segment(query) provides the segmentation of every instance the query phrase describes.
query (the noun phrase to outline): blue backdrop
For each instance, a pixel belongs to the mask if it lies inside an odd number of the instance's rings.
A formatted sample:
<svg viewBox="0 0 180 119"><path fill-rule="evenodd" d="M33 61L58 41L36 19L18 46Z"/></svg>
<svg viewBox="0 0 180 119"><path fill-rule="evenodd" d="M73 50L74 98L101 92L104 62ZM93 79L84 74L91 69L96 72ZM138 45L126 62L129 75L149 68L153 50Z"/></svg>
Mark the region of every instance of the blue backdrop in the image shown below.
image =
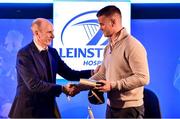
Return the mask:
<svg viewBox="0 0 180 119"><path fill-rule="evenodd" d="M162 116L166 118L175 117L180 117L180 68L180 32L180 19L135 19L131 21L131 32L145 47L147 49L149 65L150 73L150 84L146 87L154 91L157 95L160 101ZM6 117L12 102L15 94L16 82L16 78L15 63L17 50L31 41L32 37L30 27L32 19L0 19L0 29L1 27L0 36L0 117ZM88 118L88 111L87 106L90 105L95 117L104 117L105 109L106 105L105 104L97 106L89 104L87 98L87 91L85 91L72 98L68 101L67 97L63 94L57 99L59 107L63 117L75 117ZM59 84L66 84L66 82L62 82L61 80L57 80Z"/></svg>

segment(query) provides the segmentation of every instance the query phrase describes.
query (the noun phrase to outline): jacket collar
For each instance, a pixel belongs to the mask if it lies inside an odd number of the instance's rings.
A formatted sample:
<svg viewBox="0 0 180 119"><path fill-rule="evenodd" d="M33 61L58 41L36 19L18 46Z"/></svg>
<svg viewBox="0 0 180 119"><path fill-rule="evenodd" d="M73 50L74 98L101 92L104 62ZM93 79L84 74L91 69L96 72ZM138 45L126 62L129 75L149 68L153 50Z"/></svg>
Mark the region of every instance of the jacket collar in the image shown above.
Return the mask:
<svg viewBox="0 0 180 119"><path fill-rule="evenodd" d="M33 41L39 52L43 51L44 50L48 50L48 47L43 47L39 45L38 44L36 38L34 38Z"/></svg>

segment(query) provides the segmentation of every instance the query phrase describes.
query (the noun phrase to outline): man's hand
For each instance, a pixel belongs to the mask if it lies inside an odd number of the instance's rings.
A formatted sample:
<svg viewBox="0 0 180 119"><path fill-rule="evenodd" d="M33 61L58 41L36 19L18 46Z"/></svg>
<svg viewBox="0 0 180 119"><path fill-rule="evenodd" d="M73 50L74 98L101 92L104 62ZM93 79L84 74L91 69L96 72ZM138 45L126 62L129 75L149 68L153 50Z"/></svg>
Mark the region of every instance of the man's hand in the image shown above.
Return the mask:
<svg viewBox="0 0 180 119"><path fill-rule="evenodd" d="M64 92L67 96L68 95L72 97L79 93L80 91L77 85L73 84L69 84L65 86L63 86L63 94Z"/></svg>
<svg viewBox="0 0 180 119"><path fill-rule="evenodd" d="M105 80L101 80L97 82L97 86L94 88L97 89L101 92L109 92L111 89L111 85L109 81ZM98 86L98 84L99 84L99 85Z"/></svg>

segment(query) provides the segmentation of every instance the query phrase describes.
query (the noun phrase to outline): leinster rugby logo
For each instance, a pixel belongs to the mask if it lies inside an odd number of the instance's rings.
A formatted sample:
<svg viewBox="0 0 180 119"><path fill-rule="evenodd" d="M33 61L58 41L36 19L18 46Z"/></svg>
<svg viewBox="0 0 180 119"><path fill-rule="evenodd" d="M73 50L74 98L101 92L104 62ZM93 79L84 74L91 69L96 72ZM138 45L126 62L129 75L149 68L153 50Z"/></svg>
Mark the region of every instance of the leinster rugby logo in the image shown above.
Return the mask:
<svg viewBox="0 0 180 119"><path fill-rule="evenodd" d="M60 48L59 51L60 55L62 58L66 58L66 60L70 58L74 58L74 62L76 58L79 61L81 61L81 65L86 66L94 66L100 64L103 56L103 50L105 46L108 42L107 38L103 37L103 34L101 30L100 29L96 15L97 11L93 10L95 11L88 11L77 15L73 17L66 23L62 29L61 34L61 42L63 46L63 48Z"/></svg>
<svg viewBox="0 0 180 119"><path fill-rule="evenodd" d="M68 45L73 43L74 46L78 46L78 44L90 46L95 45L106 45L108 41L104 39L102 39L103 34L101 30L99 29L99 25L96 16L97 11L89 11L80 14L74 17L67 22L63 28L61 34L61 41L63 45Z"/></svg>

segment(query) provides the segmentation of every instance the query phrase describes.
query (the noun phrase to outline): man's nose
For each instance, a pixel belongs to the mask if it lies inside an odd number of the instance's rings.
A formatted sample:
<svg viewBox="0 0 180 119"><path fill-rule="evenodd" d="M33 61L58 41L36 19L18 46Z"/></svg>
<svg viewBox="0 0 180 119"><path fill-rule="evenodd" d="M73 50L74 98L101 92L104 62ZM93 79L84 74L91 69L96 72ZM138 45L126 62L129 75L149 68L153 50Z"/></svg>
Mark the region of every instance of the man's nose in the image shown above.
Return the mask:
<svg viewBox="0 0 180 119"><path fill-rule="evenodd" d="M54 38L54 34L51 34L51 38L53 39Z"/></svg>

